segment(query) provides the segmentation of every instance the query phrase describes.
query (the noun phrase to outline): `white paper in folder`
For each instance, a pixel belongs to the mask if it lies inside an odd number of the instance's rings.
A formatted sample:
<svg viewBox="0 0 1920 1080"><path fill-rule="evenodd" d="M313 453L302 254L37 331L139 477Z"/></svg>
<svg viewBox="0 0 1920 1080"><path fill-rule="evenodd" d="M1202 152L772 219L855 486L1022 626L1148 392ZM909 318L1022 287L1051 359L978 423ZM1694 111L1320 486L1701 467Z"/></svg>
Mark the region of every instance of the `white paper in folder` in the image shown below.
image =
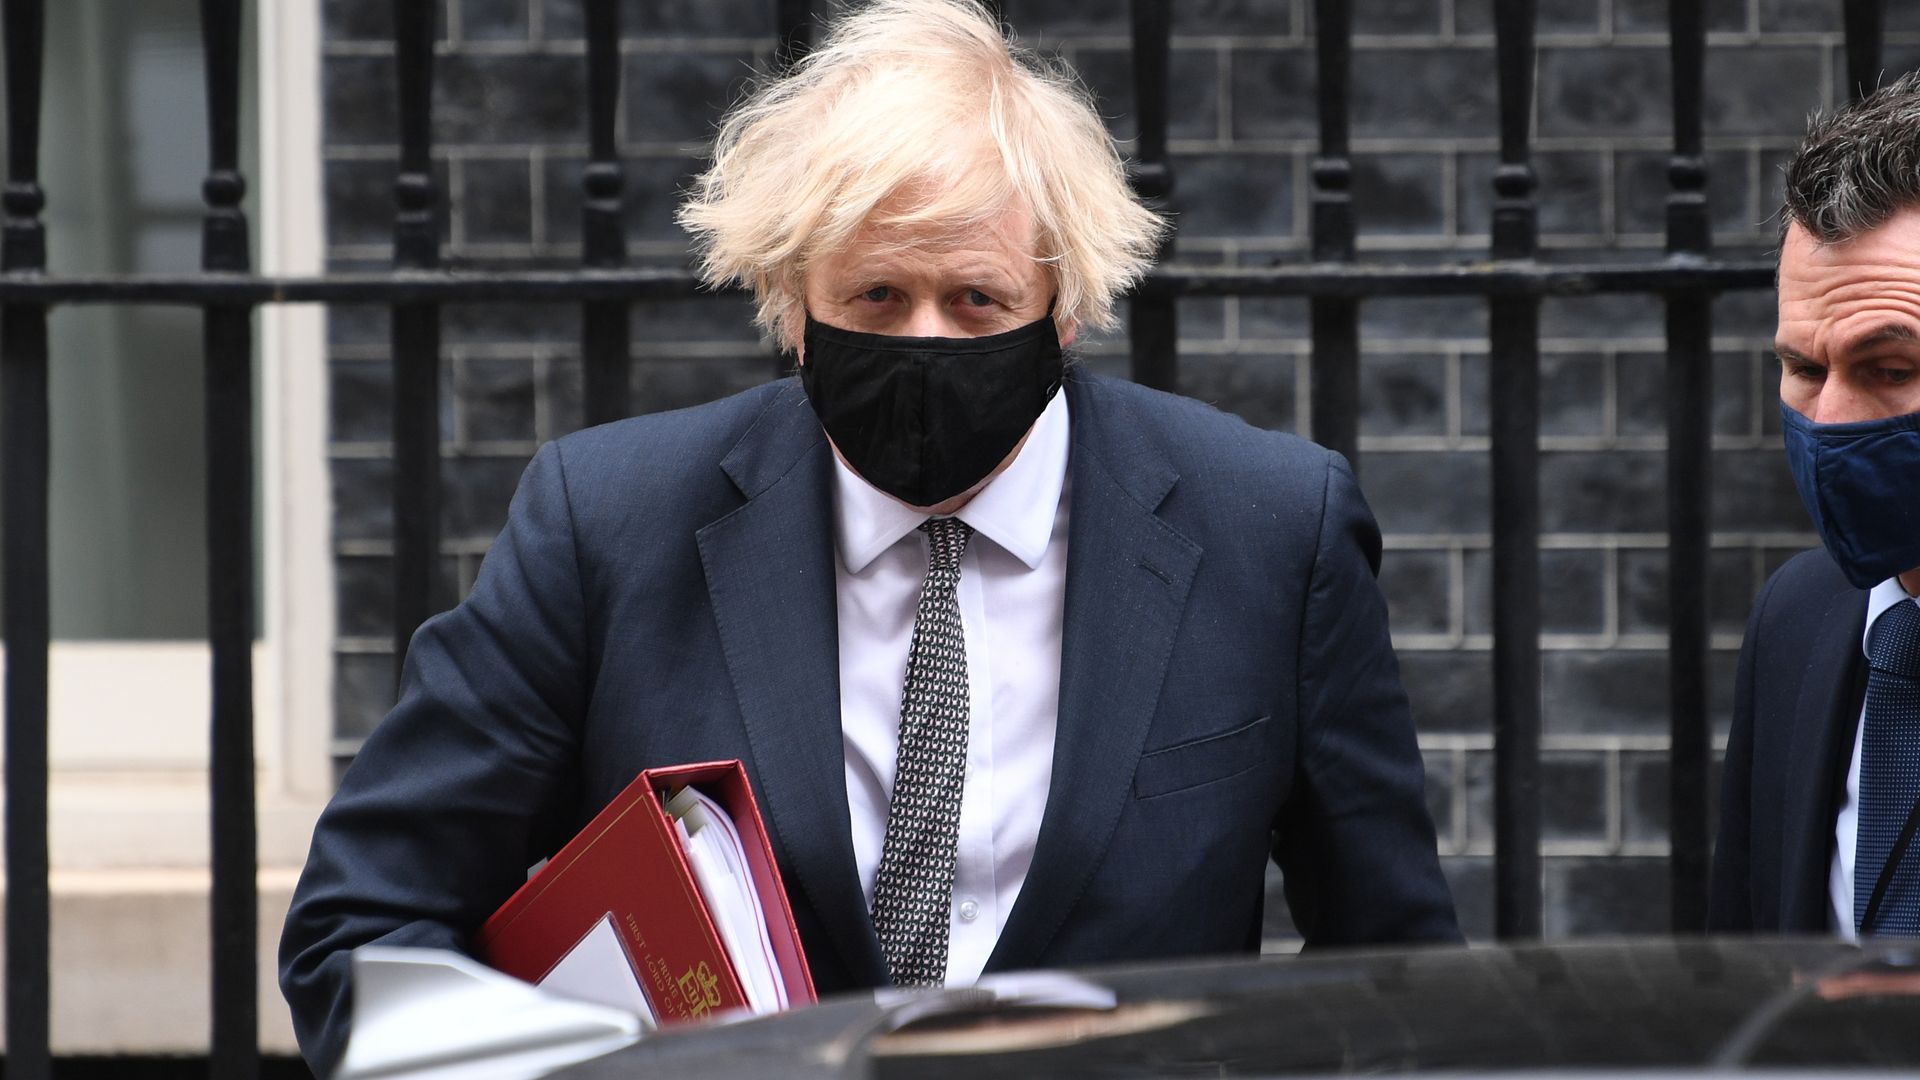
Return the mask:
<svg viewBox="0 0 1920 1080"><path fill-rule="evenodd" d="M753 1013L764 1014L787 1008L788 998L767 928L765 915L740 835L729 815L709 797L688 786L675 793L665 804L668 812L674 816L693 871Z"/></svg>

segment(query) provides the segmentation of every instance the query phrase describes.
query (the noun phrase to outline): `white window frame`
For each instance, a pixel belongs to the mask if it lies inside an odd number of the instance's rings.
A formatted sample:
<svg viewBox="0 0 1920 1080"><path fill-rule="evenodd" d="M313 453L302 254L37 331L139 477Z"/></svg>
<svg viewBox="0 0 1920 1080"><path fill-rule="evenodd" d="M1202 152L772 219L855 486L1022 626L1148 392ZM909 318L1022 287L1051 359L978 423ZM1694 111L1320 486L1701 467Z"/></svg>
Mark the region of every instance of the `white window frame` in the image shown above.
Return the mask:
<svg viewBox="0 0 1920 1080"><path fill-rule="evenodd" d="M52 1047L57 1054L206 1053L210 1012L208 735L210 719L210 649L205 641L117 642L54 642L49 655ZM258 326L263 603L254 655L259 873L259 1046L271 1054L295 1051L290 1018L272 975L280 925L320 807L331 793L335 608L328 462L325 311L316 305L261 307ZM260 270L270 274L314 274L324 269L325 242L321 175L321 0L275 0L256 6L260 165L251 221L259 233ZM168 986L165 994L127 994L127 986Z"/></svg>
<svg viewBox="0 0 1920 1080"><path fill-rule="evenodd" d="M258 310L260 494L262 600L254 656L257 806L263 871L291 873L304 859L314 817L332 789L334 586L328 463L325 310L317 305L266 305ZM209 844L207 751L210 716L210 648L204 640L174 641L54 641L49 654L50 844L55 871L206 870ZM259 172L249 220L259 234L260 272L279 275L317 274L324 270L325 246L321 159L321 0L278 0L257 6Z"/></svg>

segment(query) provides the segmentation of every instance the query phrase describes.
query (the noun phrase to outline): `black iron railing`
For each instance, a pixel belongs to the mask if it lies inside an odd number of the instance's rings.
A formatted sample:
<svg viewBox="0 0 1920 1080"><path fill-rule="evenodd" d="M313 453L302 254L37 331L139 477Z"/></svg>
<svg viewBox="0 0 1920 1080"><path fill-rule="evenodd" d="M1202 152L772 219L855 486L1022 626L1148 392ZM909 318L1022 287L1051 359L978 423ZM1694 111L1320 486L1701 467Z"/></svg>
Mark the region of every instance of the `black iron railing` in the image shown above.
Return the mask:
<svg viewBox="0 0 1920 1080"><path fill-rule="evenodd" d="M1539 752L1540 735L1539 574L1539 297L1522 294L1489 297L1490 410L1492 498L1494 737L1495 924L1502 937L1537 937L1541 927ZM1530 149L1534 89L1533 42L1535 24L1533 0L1496 0L1500 153L1494 179L1490 253L1498 264L1525 266L1536 254L1538 232Z"/></svg>
<svg viewBox="0 0 1920 1080"><path fill-rule="evenodd" d="M440 522L440 421L439 388L441 308L437 299L414 297L395 300L391 321L393 391L394 665L396 682L412 632L440 607L435 594ZM400 150L395 190L394 264L397 271L428 272L439 266L439 198L431 163L431 111L435 4L427 0L397 0L394 9Z"/></svg>
<svg viewBox="0 0 1920 1080"><path fill-rule="evenodd" d="M1712 294L1699 288L1667 292L1667 505L1669 517L1670 807L1671 926L1694 931L1705 927L1711 838L1708 776L1712 758L1708 700L1710 621L1707 590L1709 565L1711 425L1701 421L1711 415L1712 345ZM1669 173L1666 250L1670 260L1699 263L1707 258L1712 237L1706 197L1707 171L1703 153L1702 94L1705 53L1705 15L1702 4L1676 4L1671 14L1671 56L1674 144Z"/></svg>
<svg viewBox="0 0 1920 1080"><path fill-rule="evenodd" d="M253 368L252 305L209 299L204 306L209 631L212 659L212 708L210 758L211 859L214 869L210 897L213 1014L210 1036L211 1074L236 1078L258 1071L257 862L252 658L254 555ZM247 223L241 204L247 187L239 171L242 0L205 0L202 7L209 129L209 173L204 185L207 212L203 230L202 267L208 273L243 274L251 270Z"/></svg>
<svg viewBox="0 0 1920 1080"><path fill-rule="evenodd" d="M49 1074L50 920L47 779L48 648L50 629L48 517L50 444L47 308L25 300L0 304L0 408L4 408L4 446L0 446L0 574L4 575L4 613L0 617L0 636L6 647L5 721L6 1005L7 1068L14 1076L44 1078ZM1 195L0 276L29 279L45 271L46 253L38 159L44 17L40 3L8 0L0 11L5 35L8 124L7 182Z"/></svg>
<svg viewBox="0 0 1920 1080"><path fill-rule="evenodd" d="M252 707L252 311L262 304L381 304L393 309L396 655L417 625L449 599L433 594L438 543L440 314L445 304L474 301L581 305L588 421L627 414L628 306L701 295L688 272L627 267L614 117L620 89L619 0L586 0L590 162L584 175L583 267L575 271L455 272L437 269L439 197L431 167L432 0L394 2L401 143L391 272L279 278L250 273L239 159L240 0L202 0L211 140L202 275L48 277L38 159L44 0L4 0L8 141L0 256L0 394L5 410L0 462L5 643L6 1071L11 1080L41 1080L50 1074L47 809L48 567L48 307L61 304L171 304L202 307L205 317L212 682L213 1075L244 1078L258 1073ZM1359 264L1348 152L1349 13L1342 0L1315 0L1320 140L1312 168L1311 262L1260 268L1198 268L1164 260L1130 299L1132 377L1148 385L1179 386L1175 302L1182 296L1299 296L1311 301L1313 435L1354 459L1358 444L1360 311L1368 298L1475 295L1488 301L1494 498L1496 928L1503 938L1540 933L1539 305L1543 297L1627 291L1664 297L1668 311L1673 929L1697 932L1704 920L1710 751L1707 590L1711 298L1717 291L1768 288L1771 264L1714 260L1709 253L1701 115L1705 0L1672 0L1670 15L1674 129L1667 253L1632 264L1539 264L1531 151L1534 5L1526 0L1496 0L1500 138L1490 261L1461 267ZM1148 201L1164 201L1175 183L1167 146L1170 0L1132 2L1138 137L1133 183ZM1845 0L1846 62L1854 93L1876 81L1882 34L1881 0ZM777 0L778 62L788 63L808 47L811 3Z"/></svg>

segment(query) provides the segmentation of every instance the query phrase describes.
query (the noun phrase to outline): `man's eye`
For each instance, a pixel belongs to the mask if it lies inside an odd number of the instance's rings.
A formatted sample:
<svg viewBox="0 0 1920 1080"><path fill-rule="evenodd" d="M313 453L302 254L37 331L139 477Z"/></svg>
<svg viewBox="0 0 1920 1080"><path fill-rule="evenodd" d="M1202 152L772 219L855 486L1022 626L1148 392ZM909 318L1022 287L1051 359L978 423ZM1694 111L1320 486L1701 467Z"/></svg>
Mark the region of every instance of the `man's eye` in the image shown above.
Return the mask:
<svg viewBox="0 0 1920 1080"><path fill-rule="evenodd" d="M965 301L968 305L982 307L991 305L995 302L992 297L977 289L969 289L965 295Z"/></svg>
<svg viewBox="0 0 1920 1080"><path fill-rule="evenodd" d="M890 287L882 285L870 288L861 295L863 299L876 303L886 301L891 293Z"/></svg>
<svg viewBox="0 0 1920 1080"><path fill-rule="evenodd" d="M1782 357L1780 361L1787 375L1794 378L1808 380L1817 381L1823 378L1825 374L1825 368L1819 365L1789 359Z"/></svg>
<svg viewBox="0 0 1920 1080"><path fill-rule="evenodd" d="M1880 377L1886 382L1892 385L1901 385L1911 382L1915 376L1912 368L1904 367L1887 367L1880 369Z"/></svg>

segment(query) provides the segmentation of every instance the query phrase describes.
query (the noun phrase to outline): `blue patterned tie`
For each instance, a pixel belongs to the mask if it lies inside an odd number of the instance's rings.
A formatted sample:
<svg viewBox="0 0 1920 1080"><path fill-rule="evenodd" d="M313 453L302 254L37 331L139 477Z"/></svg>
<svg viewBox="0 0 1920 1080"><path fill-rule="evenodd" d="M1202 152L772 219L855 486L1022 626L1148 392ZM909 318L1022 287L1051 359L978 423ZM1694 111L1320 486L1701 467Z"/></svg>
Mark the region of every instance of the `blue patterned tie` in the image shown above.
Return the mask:
<svg viewBox="0 0 1920 1080"><path fill-rule="evenodd" d="M1920 797L1920 606L1903 599L1878 617L1870 634L1870 667L1862 742L1858 823L1856 847L1854 916L1856 928L1861 924L1873 890L1912 808ZM1900 861L1875 916L1872 935L1920 936L1920 850L1910 849Z"/></svg>

